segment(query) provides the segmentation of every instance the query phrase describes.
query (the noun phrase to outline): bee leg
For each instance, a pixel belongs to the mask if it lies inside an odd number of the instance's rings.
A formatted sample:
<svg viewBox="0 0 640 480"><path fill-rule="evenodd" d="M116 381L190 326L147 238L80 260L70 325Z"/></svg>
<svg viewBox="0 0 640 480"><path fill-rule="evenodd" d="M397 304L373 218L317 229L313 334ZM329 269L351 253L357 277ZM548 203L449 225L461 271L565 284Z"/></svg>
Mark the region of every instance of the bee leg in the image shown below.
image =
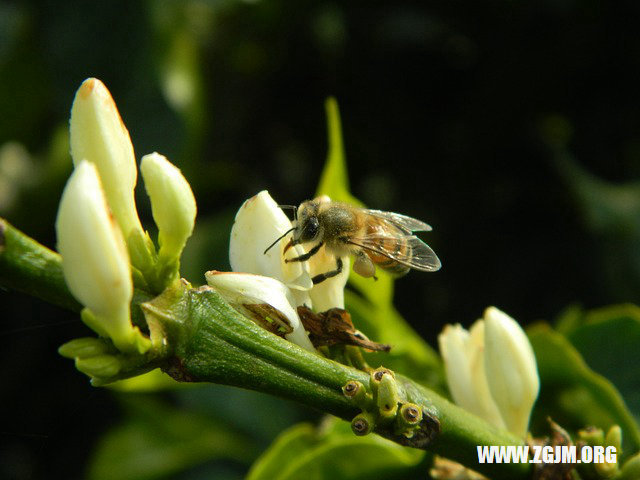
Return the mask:
<svg viewBox="0 0 640 480"><path fill-rule="evenodd" d="M341 258L337 258L336 262L337 268L334 270L326 272L322 274L315 275L312 279L312 283L315 285L327 279L335 276L341 273L343 267L343 263Z"/></svg>
<svg viewBox="0 0 640 480"><path fill-rule="evenodd" d="M307 260L317 253L322 246L323 246L324 242L320 242L310 250L306 253L297 257L286 259L285 258L285 263L296 262L306 261Z"/></svg>

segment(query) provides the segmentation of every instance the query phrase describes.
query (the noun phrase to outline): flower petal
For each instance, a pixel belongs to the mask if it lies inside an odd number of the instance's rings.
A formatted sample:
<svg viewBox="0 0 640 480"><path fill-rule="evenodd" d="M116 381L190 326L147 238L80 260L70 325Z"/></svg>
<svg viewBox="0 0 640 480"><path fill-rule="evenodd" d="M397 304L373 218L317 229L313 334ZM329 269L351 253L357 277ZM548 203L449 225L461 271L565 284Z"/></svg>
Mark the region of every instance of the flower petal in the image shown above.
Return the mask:
<svg viewBox="0 0 640 480"><path fill-rule="evenodd" d="M291 288L302 290L309 290L313 287L306 262L297 262L285 263L283 254L284 248L288 241L286 237L279 241L275 246L265 253L265 249L274 241L292 227L291 222L266 190L259 193L245 202L238 211L231 233L229 256L232 269L236 272L246 272L271 277L279 280ZM305 253L301 246L296 246L287 251L287 258L295 257Z"/></svg>
<svg viewBox="0 0 640 480"><path fill-rule="evenodd" d="M308 292L316 311L321 312L334 308L344 308L344 289L349 277L350 269L350 257L342 257L343 267L341 273L313 286L313 288ZM325 273L336 269L336 257L327 253L325 248L321 248L316 254L309 259L309 270L311 278L319 274Z"/></svg>
<svg viewBox="0 0 640 480"><path fill-rule="evenodd" d="M499 408L506 425L509 430L522 438L526 435L530 414L539 391L539 379L535 357L530 343L525 333L515 320L495 307L488 307L485 312L484 316L486 324L485 343L485 366L491 394Z"/></svg>
<svg viewBox="0 0 640 480"><path fill-rule="evenodd" d="M483 358L484 326L482 321L477 321L472 327L470 333L459 324L446 326L438 338L440 350L444 360L447 380L451 394L456 404L477 415L499 428L504 428L504 422L496 405L491 396L485 375Z"/></svg>
<svg viewBox="0 0 640 480"><path fill-rule="evenodd" d="M207 283L222 295L229 303L241 305L248 304L269 304L286 317L292 332L285 335L286 339L310 351L315 351L297 314L295 300L290 289L281 282L273 278L253 274L229 272L210 271L205 273Z"/></svg>

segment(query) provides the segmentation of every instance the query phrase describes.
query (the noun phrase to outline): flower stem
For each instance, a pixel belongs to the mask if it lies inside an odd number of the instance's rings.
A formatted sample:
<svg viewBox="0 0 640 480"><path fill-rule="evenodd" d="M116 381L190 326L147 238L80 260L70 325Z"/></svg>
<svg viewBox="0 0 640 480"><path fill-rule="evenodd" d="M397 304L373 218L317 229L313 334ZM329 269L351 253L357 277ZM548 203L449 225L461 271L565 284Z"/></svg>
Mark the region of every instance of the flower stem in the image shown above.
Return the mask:
<svg viewBox="0 0 640 480"><path fill-rule="evenodd" d="M349 421L360 412L342 393L342 386L353 380L368 384L369 374L309 352L262 329L235 311L214 291L206 287L185 291L179 303L173 293L169 302L162 300L162 296L142 306L149 320L161 323L173 348L173 357L168 371L179 380L220 383L269 393L294 400L321 411L335 415ZM440 423L441 430L432 443L417 444L395 433L390 426L377 426L376 433L402 444L425 449L457 461L494 479L526 479L530 477L530 466L526 464L477 464L477 445L522 445L522 441L508 432L496 429L485 422L410 379L397 375L404 400L419 405Z"/></svg>
<svg viewBox="0 0 640 480"><path fill-rule="evenodd" d="M361 412L342 394L342 387L352 379L367 385L369 374L309 352L259 327L235 311L214 291L208 287L194 288L182 283L150 301L148 294L134 297L135 308L141 307L150 329L160 327L168 343L168 354L162 368L178 380L212 382L256 390L295 400L318 410L349 420ZM412 446L420 447L459 462L494 479L529 479L531 473L530 464L477 464L477 445L519 445L523 442L505 431L497 430L479 418L456 406L427 388L397 374L401 395L405 401L415 403L440 423L440 431L432 442ZM22 291L57 305L79 312L82 308L72 297L64 282L59 255L40 244L0 219L0 286ZM382 425L375 432L407 446L411 441L394 433L391 427Z"/></svg>
<svg viewBox="0 0 640 480"><path fill-rule="evenodd" d="M62 271L60 255L37 242L15 228L4 219L0 217L0 286L9 288L26 293L61 307L78 312L83 308L71 294L65 282Z"/></svg>

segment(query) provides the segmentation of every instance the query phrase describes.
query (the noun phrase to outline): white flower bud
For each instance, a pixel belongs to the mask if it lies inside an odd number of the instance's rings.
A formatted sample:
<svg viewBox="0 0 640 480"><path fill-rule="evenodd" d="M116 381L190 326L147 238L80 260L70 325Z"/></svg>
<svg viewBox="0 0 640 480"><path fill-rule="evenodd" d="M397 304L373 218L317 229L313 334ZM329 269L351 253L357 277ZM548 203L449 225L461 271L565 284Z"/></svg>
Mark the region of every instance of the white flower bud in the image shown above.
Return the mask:
<svg viewBox="0 0 640 480"><path fill-rule="evenodd" d="M291 222L267 191L263 191L244 202L237 213L231 232L229 255L230 262L233 272L244 272L267 276L279 280L291 288L301 290L309 290L313 287L306 262L297 262L285 263L283 251L291 236L285 237L265 254L265 249L279 237L292 228ZM293 258L305 253L301 246L296 246L289 249L287 253L287 258ZM310 305L307 295L303 295L298 301Z"/></svg>
<svg viewBox="0 0 640 480"><path fill-rule="evenodd" d="M505 426L497 407L490 393L485 372L484 359L484 325L482 321L477 321L468 332L460 324L446 326L438 338L439 346L444 361L446 377L450 392L455 403L497 427L504 428Z"/></svg>
<svg viewBox="0 0 640 480"><path fill-rule="evenodd" d="M539 391L539 381L536 363L532 348L524 332L515 320L494 307L490 307L485 310L484 319L476 321L469 332L459 325L446 325L438 339L441 353L444 360L447 380L452 397L457 404L477 415L499 428L505 428L523 439L526 435L531 410Z"/></svg>
<svg viewBox="0 0 640 480"><path fill-rule="evenodd" d="M276 279L259 275L242 273L209 271L205 275L208 284L221 294L229 303L238 305L253 304L268 304L281 313L287 320L292 332L285 335L286 339L310 351L316 352L309 339L296 311L296 302L290 289L281 282Z"/></svg>
<svg viewBox="0 0 640 480"><path fill-rule="evenodd" d="M133 230L143 231L137 214L134 197L134 188L136 184L137 171L133 148L128 131L122 121L116 106L108 90L99 79L89 78L83 82L76 94L71 111L70 130L71 153L76 168L84 159L94 163L97 167L110 208L127 241Z"/></svg>
<svg viewBox="0 0 640 480"><path fill-rule="evenodd" d="M531 345L525 333L515 320L503 312L494 307L488 307L484 313L485 325L485 365L489 387L492 395L500 411L508 430L523 438L526 434L531 410L539 393L539 378L535 356Z"/></svg>
<svg viewBox="0 0 640 480"><path fill-rule="evenodd" d="M145 350L149 347L139 341L140 332L131 325L129 307L133 292L129 259L121 231L113 220L108 208L95 165L85 161L80 162L68 181L62 196L56 222L58 250L62 257L62 264L65 280L75 298L89 309L90 327L101 335L110 337L118 349L125 351Z"/></svg>
<svg viewBox="0 0 640 480"><path fill-rule="evenodd" d="M189 184L178 168L173 165L163 156L157 153L153 153L143 157L140 169L143 177L146 190L150 197L153 217L159 231L159 242L160 246L159 255L160 259L174 260L179 258L187 240L191 235L194 227L197 207L194 196Z"/></svg>

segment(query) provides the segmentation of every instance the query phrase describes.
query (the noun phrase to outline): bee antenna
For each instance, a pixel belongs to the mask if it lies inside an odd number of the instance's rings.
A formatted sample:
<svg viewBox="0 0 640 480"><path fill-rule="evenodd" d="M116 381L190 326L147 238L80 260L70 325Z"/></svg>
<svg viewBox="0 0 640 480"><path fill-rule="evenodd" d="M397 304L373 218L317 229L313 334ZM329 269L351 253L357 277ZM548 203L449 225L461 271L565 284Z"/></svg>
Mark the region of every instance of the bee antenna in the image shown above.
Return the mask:
<svg viewBox="0 0 640 480"><path fill-rule="evenodd" d="M282 209L286 209L293 210L294 218L295 219L297 219L297 211L298 207L294 205L278 205L278 207Z"/></svg>
<svg viewBox="0 0 640 480"><path fill-rule="evenodd" d="M265 254L282 239L287 235L293 231L297 227L292 227L292 228L288 230L274 241L263 253L264 254Z"/></svg>

